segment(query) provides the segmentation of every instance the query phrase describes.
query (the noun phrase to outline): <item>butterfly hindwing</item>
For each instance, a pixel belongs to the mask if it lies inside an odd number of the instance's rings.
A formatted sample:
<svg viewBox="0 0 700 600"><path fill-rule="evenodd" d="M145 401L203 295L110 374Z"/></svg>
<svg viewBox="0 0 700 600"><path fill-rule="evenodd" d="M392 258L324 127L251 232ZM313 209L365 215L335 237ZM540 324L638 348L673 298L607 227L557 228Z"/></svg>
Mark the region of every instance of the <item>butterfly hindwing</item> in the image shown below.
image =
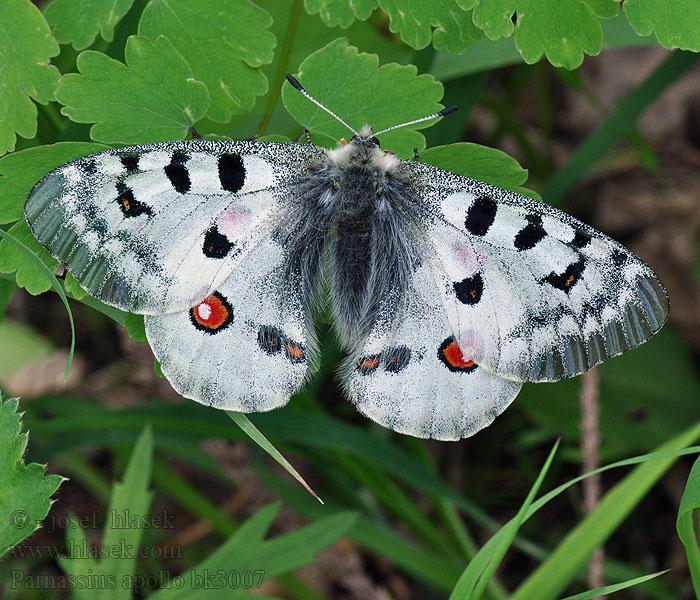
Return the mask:
<svg viewBox="0 0 700 600"><path fill-rule="evenodd" d="M400 307L392 319L379 319L360 348L356 350L345 365L343 381L348 394L360 412L381 424L396 431L420 437L447 440L454 440L469 436L491 423L510 403L520 390L521 384L490 373L462 355L451 328L427 257L415 270Z"/></svg>
<svg viewBox="0 0 700 600"><path fill-rule="evenodd" d="M424 229L439 263L435 276L452 330L466 355L490 372L519 381L548 381L572 376L640 344L660 329L668 316L668 300L664 288L652 270L634 254L605 235L544 203L432 167L413 163L406 166L423 186L419 196L424 215Z"/></svg>
<svg viewBox="0 0 700 600"><path fill-rule="evenodd" d="M302 384L315 360L316 345L299 283L286 267L287 253L271 236L254 247L215 292L191 309L163 315L147 315L145 319L147 337L162 370L176 391L186 397L217 408L245 412L267 411L285 404L289 398Z"/></svg>
<svg viewBox="0 0 700 600"><path fill-rule="evenodd" d="M88 292L110 305L134 312L157 314L191 307L217 288L252 247L267 234L277 220L283 219L287 187L303 167L321 151L315 148L291 144L205 141L195 140L131 147L108 151L71 161L49 173L33 189L25 206L25 215L34 234L51 253L62 262Z"/></svg>

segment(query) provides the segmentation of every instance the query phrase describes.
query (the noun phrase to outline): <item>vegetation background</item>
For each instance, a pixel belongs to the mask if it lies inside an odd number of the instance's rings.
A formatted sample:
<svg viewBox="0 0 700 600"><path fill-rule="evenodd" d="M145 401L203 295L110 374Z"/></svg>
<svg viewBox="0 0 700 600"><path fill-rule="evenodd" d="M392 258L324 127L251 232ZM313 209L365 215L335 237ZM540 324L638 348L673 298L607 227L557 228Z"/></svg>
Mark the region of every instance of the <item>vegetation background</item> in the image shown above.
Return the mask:
<svg viewBox="0 0 700 600"><path fill-rule="evenodd" d="M700 173L700 4L691 1L615 0L231 0L0 0L0 384L6 396L0 407L0 586L2 598L190 598L381 599L476 598L525 600L584 599L620 590L616 597L663 600L700 597L700 559L693 525L700 500L700 467L692 466L700 431L698 238ZM508 188L528 191L594 225L632 248L659 272L671 295L672 320L652 341L580 378L552 384L526 385L514 405L489 428L460 443L436 443L394 434L364 419L344 400L332 375L341 353L326 332L321 372L286 408L245 419L180 399L155 373L141 318L111 309L85 295L73 279L54 280L55 262L34 242L21 211L31 186L50 169L70 159L113 146L188 138L192 127L206 137L290 139L308 127L316 144L331 146L347 132L283 82L286 72L295 74L310 92L354 126L387 127L455 103L462 109L431 127L387 133L382 144L407 159L417 147L422 160ZM321 505L269 456L281 451L324 501ZM68 306L77 332L72 368L66 386L61 385L71 340ZM575 479L598 465L613 465L577 486Z"/></svg>

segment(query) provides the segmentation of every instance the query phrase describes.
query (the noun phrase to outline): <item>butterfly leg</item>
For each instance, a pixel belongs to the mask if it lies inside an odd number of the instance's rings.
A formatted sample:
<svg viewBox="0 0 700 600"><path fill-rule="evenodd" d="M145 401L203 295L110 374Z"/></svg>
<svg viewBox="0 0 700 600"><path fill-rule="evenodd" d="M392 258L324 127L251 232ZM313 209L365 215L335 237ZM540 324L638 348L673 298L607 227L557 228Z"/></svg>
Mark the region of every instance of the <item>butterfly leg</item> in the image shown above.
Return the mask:
<svg viewBox="0 0 700 600"><path fill-rule="evenodd" d="M418 151L416 147L414 147L413 152L413 160L414 162L418 162L419 158L418 153Z"/></svg>

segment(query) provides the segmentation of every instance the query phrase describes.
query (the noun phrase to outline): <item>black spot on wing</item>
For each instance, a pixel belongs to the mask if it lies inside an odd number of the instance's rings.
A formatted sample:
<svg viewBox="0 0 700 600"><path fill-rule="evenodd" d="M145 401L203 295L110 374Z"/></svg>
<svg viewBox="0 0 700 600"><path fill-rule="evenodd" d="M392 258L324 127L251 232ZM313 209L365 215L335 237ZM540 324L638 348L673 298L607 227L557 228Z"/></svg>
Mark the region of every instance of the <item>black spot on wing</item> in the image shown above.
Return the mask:
<svg viewBox="0 0 700 600"><path fill-rule="evenodd" d="M524 216L528 223L525 227L518 232L514 240L514 245L517 250L521 251L531 249L546 236L546 232L542 224L542 218L538 215L528 215Z"/></svg>
<svg viewBox="0 0 700 600"><path fill-rule="evenodd" d="M135 199L133 192L124 182L120 181L116 184L118 195L116 200L123 214L127 217L136 217L143 214L152 215L153 213L151 207L146 204Z"/></svg>
<svg viewBox="0 0 700 600"><path fill-rule="evenodd" d="M213 226L206 232L203 247L203 251L206 257L221 259L228 255L234 245L227 237L219 232L216 226Z"/></svg>
<svg viewBox="0 0 700 600"><path fill-rule="evenodd" d="M218 161L218 172L221 185L224 190L234 193L238 192L243 187L245 180L245 170L242 159L239 154L233 154L227 153L219 156Z"/></svg>
<svg viewBox="0 0 700 600"><path fill-rule="evenodd" d="M592 238L589 234L579 229L577 230L573 239L570 243L570 245L578 249L582 248L589 244Z"/></svg>
<svg viewBox="0 0 700 600"><path fill-rule="evenodd" d="M119 156L121 162L128 174L133 174L139 171L139 163L140 155L136 153L124 153Z"/></svg>
<svg viewBox="0 0 700 600"><path fill-rule="evenodd" d="M387 351L385 354L384 371L392 373L397 373L406 368L410 361L411 355L411 350L405 346L398 346Z"/></svg>
<svg viewBox="0 0 700 600"><path fill-rule="evenodd" d="M173 153L170 163L164 167L164 171L174 189L181 194L188 192L191 186L189 174L185 163L189 157L185 152L178 150Z"/></svg>
<svg viewBox="0 0 700 600"><path fill-rule="evenodd" d="M468 210L465 221L465 226L469 232L475 235L484 236L494 221L497 210L497 204L493 199L486 197L480 197L475 199L473 203Z"/></svg>
<svg viewBox="0 0 700 600"><path fill-rule="evenodd" d="M577 261L569 265L563 273L557 274L552 272L543 280L552 286L565 292L568 294L573 287L580 279L585 267L584 259L582 257Z"/></svg>
<svg viewBox="0 0 700 600"><path fill-rule="evenodd" d="M483 291L483 279L480 273L476 273L475 275L466 278L459 282L454 282L453 286L458 299L464 304L472 305L476 304L480 301Z"/></svg>
<svg viewBox="0 0 700 600"><path fill-rule="evenodd" d="M628 258L626 254L619 249L615 248L611 253L611 257L613 262L616 267L621 267L627 262Z"/></svg>
<svg viewBox="0 0 700 600"><path fill-rule="evenodd" d="M86 175L91 176L95 175L97 172L97 165L95 159L87 159L80 163L79 162L79 167L82 172Z"/></svg>
<svg viewBox="0 0 700 600"><path fill-rule="evenodd" d="M288 338L279 328L269 325L261 325L258 332L257 340L259 347L269 355L276 355L284 351L284 355L293 363L296 364L304 362L306 357L304 347Z"/></svg>

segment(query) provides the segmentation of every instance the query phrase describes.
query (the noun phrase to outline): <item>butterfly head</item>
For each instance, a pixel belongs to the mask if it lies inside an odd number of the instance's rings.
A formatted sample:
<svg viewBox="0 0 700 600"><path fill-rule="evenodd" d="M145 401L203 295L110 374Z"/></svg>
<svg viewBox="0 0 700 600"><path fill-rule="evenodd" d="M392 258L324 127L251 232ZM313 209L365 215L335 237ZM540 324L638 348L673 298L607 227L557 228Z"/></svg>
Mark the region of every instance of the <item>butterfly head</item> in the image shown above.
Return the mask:
<svg viewBox="0 0 700 600"><path fill-rule="evenodd" d="M378 139L374 134L370 126L365 124L351 139L349 143L355 144L369 148L380 148L380 143Z"/></svg>

